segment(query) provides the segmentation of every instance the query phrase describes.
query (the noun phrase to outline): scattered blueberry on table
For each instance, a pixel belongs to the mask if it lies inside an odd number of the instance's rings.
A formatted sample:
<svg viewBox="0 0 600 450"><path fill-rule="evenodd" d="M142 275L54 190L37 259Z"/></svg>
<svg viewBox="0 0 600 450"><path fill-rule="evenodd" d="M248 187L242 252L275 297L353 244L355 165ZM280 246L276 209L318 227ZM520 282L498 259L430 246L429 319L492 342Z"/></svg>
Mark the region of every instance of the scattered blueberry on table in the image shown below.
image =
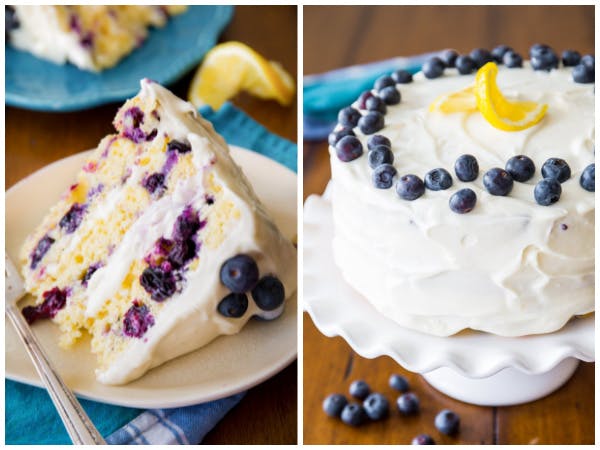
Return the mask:
<svg viewBox="0 0 600 450"><path fill-rule="evenodd" d="M436 415L434 423L436 428L442 433L448 435L453 435L457 433L459 429L460 423L460 419L458 415L451 410L445 409L440 412Z"/></svg>
<svg viewBox="0 0 600 450"><path fill-rule="evenodd" d="M342 411L348 402L345 396L341 394L332 394L327 396L323 402L323 410L328 416L336 418L340 418Z"/></svg>
<svg viewBox="0 0 600 450"><path fill-rule="evenodd" d="M413 439L411 443L413 445L435 445L435 442L432 437L427 434L420 434L413 438Z"/></svg>
<svg viewBox="0 0 600 450"><path fill-rule="evenodd" d="M557 202L560 198L562 191L561 185L556 179L550 178L544 178L535 185L534 192L534 197L537 203L543 206L548 206Z"/></svg>
<svg viewBox="0 0 600 450"><path fill-rule="evenodd" d="M371 390L369 386L365 381L361 380L356 380L350 384L349 391L350 395L358 399L363 400L370 394Z"/></svg>
<svg viewBox="0 0 600 450"><path fill-rule="evenodd" d="M342 422L352 426L359 426L367 421L368 417L362 405L355 403L348 403L343 409L341 413L341 418Z"/></svg>
<svg viewBox="0 0 600 450"><path fill-rule="evenodd" d="M388 416L389 412L389 403L387 399L382 394L378 393L370 393L364 401L363 404L364 409L367 415L371 420L375 421L383 419Z"/></svg>
<svg viewBox="0 0 600 450"><path fill-rule="evenodd" d="M392 374L389 379L389 386L398 391L403 392L403 393L408 391L410 387L408 382L405 377L402 376L397 374Z"/></svg>
<svg viewBox="0 0 600 450"><path fill-rule="evenodd" d="M404 415L413 415L418 413L420 409L420 403L418 398L413 392L408 392L401 395L396 401L398 410Z"/></svg>

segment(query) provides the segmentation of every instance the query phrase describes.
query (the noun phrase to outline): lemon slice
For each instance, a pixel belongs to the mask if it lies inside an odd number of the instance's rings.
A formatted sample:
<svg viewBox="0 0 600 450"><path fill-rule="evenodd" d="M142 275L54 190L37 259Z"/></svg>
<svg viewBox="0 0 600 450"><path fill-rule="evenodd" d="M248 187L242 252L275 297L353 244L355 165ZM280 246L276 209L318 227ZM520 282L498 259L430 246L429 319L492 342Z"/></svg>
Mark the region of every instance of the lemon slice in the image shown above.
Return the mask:
<svg viewBox="0 0 600 450"><path fill-rule="evenodd" d="M453 93L440 95L429 105L429 111L436 111L448 114L462 112L475 112L477 109L476 99L474 93L474 86L472 85L464 89Z"/></svg>
<svg viewBox="0 0 600 450"><path fill-rule="evenodd" d="M544 116L547 110L547 105L529 101L510 101L505 98L500 91L497 85L496 80L498 72L498 68L495 63L489 62L479 69L476 76L474 90L477 107L486 120L494 127L506 131L518 131L526 129L540 122Z"/></svg>
<svg viewBox="0 0 600 450"><path fill-rule="evenodd" d="M233 41L217 45L207 53L202 63L197 70L191 84L187 99L197 107L207 104L216 110L226 101L242 91L246 91L252 95L264 99L274 99L284 106L289 104L293 101L295 93L295 82L291 75L278 63L267 60L251 48L243 43Z"/></svg>

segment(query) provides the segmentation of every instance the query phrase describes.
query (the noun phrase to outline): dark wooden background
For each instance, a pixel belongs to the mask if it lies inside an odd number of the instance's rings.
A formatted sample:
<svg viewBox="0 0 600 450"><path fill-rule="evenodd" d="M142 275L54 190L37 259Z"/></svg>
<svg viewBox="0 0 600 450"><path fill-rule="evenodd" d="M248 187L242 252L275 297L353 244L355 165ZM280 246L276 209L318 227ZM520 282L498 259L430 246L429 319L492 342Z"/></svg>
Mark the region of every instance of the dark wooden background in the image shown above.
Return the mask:
<svg viewBox="0 0 600 450"><path fill-rule="evenodd" d="M582 364L572 379L560 390L546 398L526 405L497 408L479 407L455 401L434 390L419 376L403 370L388 357L367 360L355 354L341 338L326 338L316 329L309 316L304 316L304 444L376 443L408 444L415 435L423 432L431 434L438 443L484 444L594 444L594 364ZM458 6L316 7L305 6L304 11L304 74L312 74L350 65L450 48L466 53L476 47L491 48L498 44L506 44L525 55L532 44L539 42L549 44L559 51L570 48L586 53L594 53L594 6L565 7L547 6ZM326 416L321 409L322 399L331 392L347 393L351 380L363 378L392 401L398 396L386 383L391 372L406 375L421 400L422 412L418 417L404 418L396 412L386 421L354 429ZM323 142L304 142L304 197L322 192L330 177L327 144ZM443 408L450 408L460 414L462 423L460 434L455 438L442 437L433 427L434 415Z"/></svg>
<svg viewBox="0 0 600 450"><path fill-rule="evenodd" d="M111 104L81 112L61 113L49 113L29 111L10 107L5 107L5 187L8 188L27 175L52 162L78 152L95 147L103 136L113 131L112 120L120 104ZM250 390L242 401L205 437L204 444L292 444L297 442L297 364L293 363L273 378ZM256 6L238 6L232 21L222 35L220 41L239 40L249 45L268 58L281 62L286 69L295 76L297 69L297 15L295 6L264 7ZM273 132L293 141L297 139L297 102L286 108L273 101L264 101L242 94L234 99L235 104ZM186 98L193 72L185 76L171 88L179 97Z"/></svg>

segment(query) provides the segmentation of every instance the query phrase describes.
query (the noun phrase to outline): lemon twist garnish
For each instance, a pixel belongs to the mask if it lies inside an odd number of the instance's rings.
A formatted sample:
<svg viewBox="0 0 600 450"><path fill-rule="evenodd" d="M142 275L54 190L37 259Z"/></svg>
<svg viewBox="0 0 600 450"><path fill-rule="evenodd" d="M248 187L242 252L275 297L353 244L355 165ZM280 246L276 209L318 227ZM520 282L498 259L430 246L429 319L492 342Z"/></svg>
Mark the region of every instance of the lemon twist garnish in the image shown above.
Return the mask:
<svg viewBox="0 0 600 450"><path fill-rule="evenodd" d="M494 127L505 131L518 131L526 129L540 122L546 113L548 105L529 101L510 101L503 96L496 83L498 68L495 63L489 62L479 69L476 76L474 85L457 92L438 97L430 106L430 111L439 111L446 114L458 112L473 112L478 109L485 119Z"/></svg>
<svg viewBox="0 0 600 450"><path fill-rule="evenodd" d="M233 41L217 45L206 54L192 81L188 95L189 101L197 107L207 104L216 110L226 101L242 91L246 91L252 95L265 99L274 99L284 106L289 104L293 101L295 93L295 83L292 77L279 63L267 60L251 48L243 43Z"/></svg>

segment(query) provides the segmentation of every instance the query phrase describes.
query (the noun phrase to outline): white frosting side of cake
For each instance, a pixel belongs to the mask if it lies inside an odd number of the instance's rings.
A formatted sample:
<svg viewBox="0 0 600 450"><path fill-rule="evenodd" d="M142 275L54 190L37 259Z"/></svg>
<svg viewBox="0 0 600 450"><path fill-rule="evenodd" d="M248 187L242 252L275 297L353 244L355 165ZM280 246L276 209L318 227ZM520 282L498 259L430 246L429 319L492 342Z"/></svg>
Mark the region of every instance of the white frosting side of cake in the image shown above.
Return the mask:
<svg viewBox="0 0 600 450"><path fill-rule="evenodd" d="M48 6L14 5L19 22L19 27L10 32L10 43L19 49L30 52L41 58L49 60L57 64L64 64L69 61L81 68L92 70L97 70L93 61L91 52L82 46L79 41L79 36L74 32L65 32L60 26L55 7Z"/></svg>
<svg viewBox="0 0 600 450"><path fill-rule="evenodd" d="M107 370L97 372L98 381L108 384L125 383L140 376L149 369L175 357L201 347L220 335L237 333L252 315L262 314L250 297L248 310L242 318L235 319L222 317L217 311L218 302L229 292L219 280L220 267L226 259L240 253L251 254L257 262L261 276L269 273L276 274L284 285L287 298L296 291L296 251L291 242L283 237L272 223L241 170L234 162L223 139L214 132L211 124L199 117L193 106L178 99L156 83L144 79L140 96L144 99L157 99L159 103L160 124L158 134L165 132L175 139L186 138L191 145L195 167L202 168L216 161L208 170L223 189L223 200L230 200L240 212L240 217L227 226L225 240L214 249L204 244L200 250L200 263L197 269L185 272L186 283L183 291L166 300L154 326L150 327L142 339L132 338L127 348ZM166 196L151 205L128 231L103 268L98 269L89 282L90 297L86 314L92 317L99 310L105 300L116 292L133 261L144 257L160 236L169 235L177 217L188 204L199 209L204 203L206 172L200 171L196 177L179 182L172 196Z"/></svg>
<svg viewBox="0 0 600 450"><path fill-rule="evenodd" d="M360 292L382 313L404 326L437 335L452 335L465 327L510 336L550 332L561 328L572 316L594 311L594 194L580 188L579 178L584 168L594 161L594 85L572 83L570 68L538 73L529 68L509 69L501 66L498 78L499 89L509 98L548 103L548 112L540 124L519 132L505 132L492 127L479 112L446 114L427 111L429 104L440 95L458 91L474 83L474 75L460 76L450 68L440 79L426 80L420 72L411 84L397 85L402 95L402 103L388 108L385 118L386 126L380 132L391 140L395 166L400 175L412 173L422 178L431 169L442 167L452 173L454 184L449 190L429 191L413 202L400 199L394 189L382 190L373 187L367 157L367 137L355 130L364 147L364 155L349 163L341 162L331 147L332 199L335 234L333 245L336 262L348 282ZM491 196L482 185L483 174L494 166L504 168L508 158L519 154L528 155L536 163L536 176L526 183L515 182L512 192L506 197ZM541 177L540 168L550 156L565 159L572 169L572 177L562 184L562 195L558 203L548 207L537 205L532 190ZM477 193L477 205L472 212L460 216L449 209L448 202L451 194L467 186ZM461 154L473 154L479 162L480 174L474 182L462 182L454 175L454 163Z"/></svg>

